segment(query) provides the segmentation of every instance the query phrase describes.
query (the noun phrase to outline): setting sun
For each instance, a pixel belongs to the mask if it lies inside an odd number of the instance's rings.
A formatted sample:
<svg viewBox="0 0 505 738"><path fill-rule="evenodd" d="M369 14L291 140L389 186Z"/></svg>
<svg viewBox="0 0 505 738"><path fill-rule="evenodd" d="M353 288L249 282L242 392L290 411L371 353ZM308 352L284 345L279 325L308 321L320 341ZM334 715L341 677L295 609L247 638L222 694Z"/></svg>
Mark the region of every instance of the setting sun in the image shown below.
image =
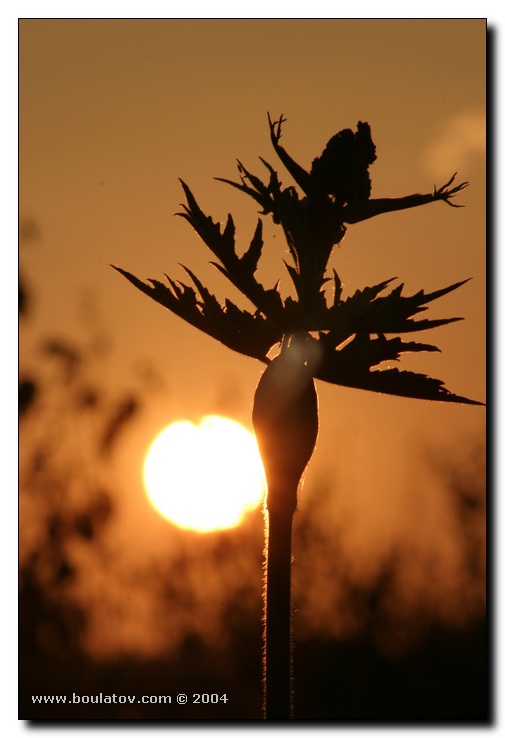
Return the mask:
<svg viewBox="0 0 505 738"><path fill-rule="evenodd" d="M148 451L144 467L144 480L148 496L155 509L172 523L182 528L189 528L202 532L233 527L240 523L244 515L259 505L265 488L263 468L254 435L238 423L228 418L217 416L206 416L197 426L188 421L178 421L165 428L155 439Z"/></svg>

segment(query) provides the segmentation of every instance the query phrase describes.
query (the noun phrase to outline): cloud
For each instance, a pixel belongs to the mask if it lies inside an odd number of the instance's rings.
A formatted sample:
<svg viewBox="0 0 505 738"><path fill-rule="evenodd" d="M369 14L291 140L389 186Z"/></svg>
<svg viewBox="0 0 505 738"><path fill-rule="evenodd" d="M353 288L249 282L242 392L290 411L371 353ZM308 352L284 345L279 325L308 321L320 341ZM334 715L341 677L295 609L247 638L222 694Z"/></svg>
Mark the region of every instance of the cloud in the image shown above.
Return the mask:
<svg viewBox="0 0 505 738"><path fill-rule="evenodd" d="M463 112L446 121L426 147L421 154L424 167L435 177L443 177L456 171L462 174L466 173L477 157L484 157L486 148L486 117L484 111L472 110Z"/></svg>

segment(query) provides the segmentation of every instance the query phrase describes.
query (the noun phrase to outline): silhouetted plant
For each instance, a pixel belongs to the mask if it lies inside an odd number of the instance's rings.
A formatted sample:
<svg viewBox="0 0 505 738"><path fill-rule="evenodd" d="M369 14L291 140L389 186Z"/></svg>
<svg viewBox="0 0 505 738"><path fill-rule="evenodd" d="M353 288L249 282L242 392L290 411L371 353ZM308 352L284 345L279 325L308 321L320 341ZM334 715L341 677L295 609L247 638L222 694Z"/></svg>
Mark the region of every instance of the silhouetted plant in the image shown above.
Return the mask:
<svg viewBox="0 0 505 738"><path fill-rule="evenodd" d="M267 545L265 604L264 718L287 719L291 716L291 694L290 576L292 520L297 504L297 489L304 470L312 454L318 431L318 407L314 378L341 385L395 395L457 403L481 404L449 392L440 380L413 372L379 368L384 361L398 360L403 352L439 351L431 344L403 340L397 334L416 332L446 324L462 318L413 320L427 304L461 286L466 280L432 292L402 295L403 284L384 294L393 278L362 289L343 299L341 282L335 270L331 278L325 273L333 247L343 239L347 225L384 213L440 201L459 208L450 200L469 183L452 186L456 175L431 194L371 200L371 185L368 168L377 158L368 123L359 122L356 133L347 128L331 138L320 157L315 158L309 173L294 161L280 144L283 117L269 123L272 147L299 187L283 187L276 170L260 156L268 177L266 183L238 161L240 183L218 178L252 197L283 231L294 263L285 265L296 291L296 299L281 296L277 284L266 289L255 276L263 245L261 217L246 251L240 257L236 250L234 221L230 213L224 228L203 213L188 186L180 180L187 200L181 214L192 226L218 260L212 264L254 304L254 313L242 310L227 298L222 306L192 271L184 267L194 287L167 277L168 285L150 278L147 284L123 269L116 267L132 284L177 315L230 348L268 364L255 392L253 421L269 487L266 501ZM271 360L267 355L276 344L282 345L279 354ZM333 295L326 295L326 283L333 282Z"/></svg>

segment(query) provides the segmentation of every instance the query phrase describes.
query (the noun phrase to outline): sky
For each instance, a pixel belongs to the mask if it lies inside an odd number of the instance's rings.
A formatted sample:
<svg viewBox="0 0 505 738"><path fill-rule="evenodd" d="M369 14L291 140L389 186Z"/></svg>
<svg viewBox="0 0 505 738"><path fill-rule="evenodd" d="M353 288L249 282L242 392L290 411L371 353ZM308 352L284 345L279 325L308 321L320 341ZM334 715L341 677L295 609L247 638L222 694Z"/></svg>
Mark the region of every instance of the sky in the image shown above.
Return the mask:
<svg viewBox="0 0 505 738"><path fill-rule="evenodd" d="M279 170L284 184L292 181L276 158L269 140L267 114L285 117L282 143L292 156L307 168L335 132L368 121L378 154L370 170L374 198L430 192L454 174L471 185L458 196L459 210L437 203L352 225L330 261L342 280L345 294L396 276L407 294L434 290L471 277L470 282L431 306L429 317L464 317L463 321L435 329L428 338L442 353L403 357L400 366L442 379L451 392L485 402L486 196L485 145L486 104L485 61L486 28L484 20L321 20L21 20L19 43L19 207L21 223L20 270L31 298L30 314L21 336L21 363L27 367L36 367L41 339L59 335L79 345L105 347L94 369L97 379L114 391L130 387L148 369L157 384L139 420L112 461L118 485L125 489L114 533L116 547L135 534L143 558L161 550L164 521L156 520L142 490L141 467L145 452L157 433L170 422L220 412L251 428L252 397L263 366L215 342L140 293L109 267L114 263L142 278L185 278L180 263L189 267L223 301L226 296L248 307L210 264L211 255L184 219L173 217L183 200L179 177L189 184L204 212L223 222L233 212L239 242L248 245L258 216L253 202L213 177L236 178L236 158L254 172L261 173L260 155ZM451 520L439 478L426 459L455 459L460 468L485 438L485 408L391 397L318 382L321 433L300 494L299 516L308 515L319 488L335 489L324 513L327 536L331 519L348 521L344 544L365 572L394 545L414 541L424 556L438 556L441 589L460 570L450 532ZM282 233L269 224L265 230L265 258L258 274L267 287L281 277L281 290L288 289Z"/></svg>

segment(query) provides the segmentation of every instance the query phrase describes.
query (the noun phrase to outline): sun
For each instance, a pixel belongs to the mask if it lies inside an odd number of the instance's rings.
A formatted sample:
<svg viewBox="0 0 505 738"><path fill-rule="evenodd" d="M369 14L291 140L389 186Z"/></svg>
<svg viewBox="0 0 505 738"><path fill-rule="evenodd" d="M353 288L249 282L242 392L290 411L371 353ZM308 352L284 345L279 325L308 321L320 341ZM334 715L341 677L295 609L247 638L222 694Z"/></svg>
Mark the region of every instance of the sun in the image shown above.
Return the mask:
<svg viewBox="0 0 505 738"><path fill-rule="evenodd" d="M254 435L239 423L228 418L217 416L205 416L197 426L188 421L178 421L165 428L156 438L148 450L144 466L144 482L150 502L161 515L177 526L202 532L231 528L239 524L245 515L260 504L266 487L263 467Z"/></svg>

